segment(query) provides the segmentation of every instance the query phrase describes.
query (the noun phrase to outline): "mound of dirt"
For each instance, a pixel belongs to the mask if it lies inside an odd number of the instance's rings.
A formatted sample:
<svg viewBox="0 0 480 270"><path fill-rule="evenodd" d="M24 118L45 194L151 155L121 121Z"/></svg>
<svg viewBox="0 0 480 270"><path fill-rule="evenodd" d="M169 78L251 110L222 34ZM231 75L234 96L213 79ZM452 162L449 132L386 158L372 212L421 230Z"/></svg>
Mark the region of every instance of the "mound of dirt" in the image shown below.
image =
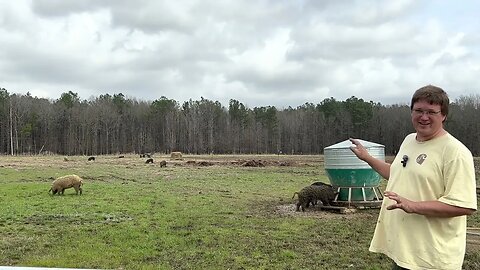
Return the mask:
<svg viewBox="0 0 480 270"><path fill-rule="evenodd" d="M275 166L279 167L308 166L308 164L306 163L299 162L295 160L280 160L258 159L236 159L232 160L226 159L221 159L215 160L206 158L204 159L194 159L180 160L176 160L169 162L174 166L199 166L203 167L214 166L228 166L235 165L233 166L252 167L258 167Z"/></svg>
<svg viewBox="0 0 480 270"><path fill-rule="evenodd" d="M185 162L186 165L195 166L212 166L220 163L208 161L202 160L204 161L200 161L190 160Z"/></svg>
<svg viewBox="0 0 480 270"><path fill-rule="evenodd" d="M230 162L230 164L235 165L237 165L247 167L256 167L275 166L295 166L295 162L291 161L278 161L258 160L253 159L251 160L239 160Z"/></svg>
<svg viewBox="0 0 480 270"><path fill-rule="evenodd" d="M202 161L198 162L198 165L201 166L211 166L215 165L215 163L207 161Z"/></svg>
<svg viewBox="0 0 480 270"><path fill-rule="evenodd" d="M265 165L263 161L261 160L249 160L245 162L241 165L243 166L246 167L264 167Z"/></svg>

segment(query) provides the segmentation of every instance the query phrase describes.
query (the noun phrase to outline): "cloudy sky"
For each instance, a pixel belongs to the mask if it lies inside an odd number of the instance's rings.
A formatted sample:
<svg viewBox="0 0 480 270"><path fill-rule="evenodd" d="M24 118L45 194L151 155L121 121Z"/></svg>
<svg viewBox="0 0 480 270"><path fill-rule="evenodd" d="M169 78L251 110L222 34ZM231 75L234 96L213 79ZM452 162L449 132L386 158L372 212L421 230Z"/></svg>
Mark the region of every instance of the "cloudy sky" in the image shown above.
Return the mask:
<svg viewBox="0 0 480 270"><path fill-rule="evenodd" d="M29 93L33 96L58 99L63 92L72 91L78 93L82 100L105 94L122 94L139 100L152 101L164 96L179 102L204 98L219 102L228 107L229 99L236 99L251 108L258 106L296 107L307 102L318 103L330 96L342 101L352 96L386 104L408 103L414 90L427 84L433 84L444 88L453 100L461 95L480 94L480 2L476 0L397 0L393 1L369 0L159 0L0 0L0 86L12 93Z"/></svg>

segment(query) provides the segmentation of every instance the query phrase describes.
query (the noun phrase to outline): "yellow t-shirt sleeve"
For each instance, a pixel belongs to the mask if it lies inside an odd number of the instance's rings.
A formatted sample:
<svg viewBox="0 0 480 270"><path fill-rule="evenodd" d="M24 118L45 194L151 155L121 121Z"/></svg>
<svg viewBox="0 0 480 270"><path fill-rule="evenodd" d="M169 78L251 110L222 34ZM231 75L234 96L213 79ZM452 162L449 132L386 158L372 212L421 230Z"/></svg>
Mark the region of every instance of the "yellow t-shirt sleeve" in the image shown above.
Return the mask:
<svg viewBox="0 0 480 270"><path fill-rule="evenodd" d="M444 173L445 185L445 192L443 196L438 199L440 201L450 205L466 208L477 209L477 202L476 187L475 172L472 155L461 150L456 153L452 153L453 159L446 162L443 173Z"/></svg>

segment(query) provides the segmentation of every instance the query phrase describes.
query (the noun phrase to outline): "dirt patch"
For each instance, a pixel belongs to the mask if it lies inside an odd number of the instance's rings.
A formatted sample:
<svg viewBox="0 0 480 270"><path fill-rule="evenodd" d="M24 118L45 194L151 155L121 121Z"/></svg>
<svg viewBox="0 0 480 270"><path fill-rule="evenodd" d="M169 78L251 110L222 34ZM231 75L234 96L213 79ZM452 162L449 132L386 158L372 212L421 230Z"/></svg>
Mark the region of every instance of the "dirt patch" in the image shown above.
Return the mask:
<svg viewBox="0 0 480 270"><path fill-rule="evenodd" d="M220 162L216 162L203 160L198 161L194 160L189 160L182 163L176 163L175 166L181 166L185 165L190 166L196 166L205 167L217 165L221 165L224 163Z"/></svg>
<svg viewBox="0 0 480 270"><path fill-rule="evenodd" d="M469 240L467 236L466 248L467 252L476 253L480 252L480 240Z"/></svg>
<svg viewBox="0 0 480 270"><path fill-rule="evenodd" d="M227 166L234 165L232 166L253 167L278 166L280 167L285 166L299 166L295 161L283 161L252 159L248 160L240 159L239 160L225 161L220 161L198 160L188 160L182 163L177 163L174 165L180 166L184 165L191 166L215 166L213 165L220 166Z"/></svg>
<svg viewBox="0 0 480 270"><path fill-rule="evenodd" d="M286 161L266 160L257 160L253 159L251 160L238 160L229 162L229 164L241 166L246 167L256 167L275 166L294 166L298 165L296 162L292 161Z"/></svg>
<svg viewBox="0 0 480 270"><path fill-rule="evenodd" d="M466 244L467 242L467 247L466 247L468 251L472 251L476 252L480 251L480 228L473 228L469 227L471 228L467 228L467 239Z"/></svg>
<svg viewBox="0 0 480 270"><path fill-rule="evenodd" d="M344 218L351 219L363 217L370 217L375 218L378 213L378 210L366 209L355 209L355 211L348 211L345 213L340 213L329 211L322 210L318 207L310 207L304 212L300 211L296 211L296 204L286 204L282 205L277 205L274 211L276 215L284 216L305 217L328 218Z"/></svg>
<svg viewBox="0 0 480 270"><path fill-rule="evenodd" d="M263 161L261 160L249 160L244 162L240 165L242 166L247 167L264 167L265 165Z"/></svg>
<svg viewBox="0 0 480 270"><path fill-rule="evenodd" d="M182 160L170 160L166 166L196 166L200 167L215 166L227 166L260 167L274 166L283 167L296 167L323 166L324 159L322 155L255 155L184 155ZM66 170L78 168L80 166L100 166L107 165L123 167L128 169L144 165L145 159L132 154L125 154L123 159L116 155L104 155L96 156L95 161L88 162L86 156L14 156L2 161L0 167L16 169L22 169L44 167L61 168ZM155 159L162 160L170 159L165 155L160 155ZM159 166L155 161L153 166Z"/></svg>
<svg viewBox="0 0 480 270"><path fill-rule="evenodd" d="M201 166L211 166L215 165L215 163L208 161L202 161L198 162L198 165Z"/></svg>

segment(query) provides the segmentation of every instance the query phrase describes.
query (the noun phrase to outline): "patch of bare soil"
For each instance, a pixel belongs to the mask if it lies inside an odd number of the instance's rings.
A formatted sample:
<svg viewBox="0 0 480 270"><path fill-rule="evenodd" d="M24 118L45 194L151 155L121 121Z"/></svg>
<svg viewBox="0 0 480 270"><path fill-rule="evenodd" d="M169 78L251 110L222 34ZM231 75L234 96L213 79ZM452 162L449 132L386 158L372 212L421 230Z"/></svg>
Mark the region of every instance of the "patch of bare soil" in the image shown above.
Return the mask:
<svg viewBox="0 0 480 270"><path fill-rule="evenodd" d="M262 160L257 160L251 159L253 160L240 160L234 163L235 164L246 167L256 167L275 166L294 166L297 164L293 161L288 161Z"/></svg>
<svg viewBox="0 0 480 270"><path fill-rule="evenodd" d="M480 250L480 228L467 228L467 242L466 240L467 246L467 251L472 251L479 252Z"/></svg>
<svg viewBox="0 0 480 270"><path fill-rule="evenodd" d="M248 167L254 167L277 166L281 167L284 166L297 166L298 164L294 161L283 161L269 160L251 159L247 160L243 159L238 159L240 160L222 161L196 160L188 160L182 163L173 164L179 166L185 165L190 166L215 166L213 165L222 166L231 166L229 165Z"/></svg>
<svg viewBox="0 0 480 270"><path fill-rule="evenodd" d="M344 213L339 213L334 211L330 211L322 210L318 207L310 207L304 212L300 211L296 211L296 204L284 204L282 205L277 205L275 208L275 214L282 216L309 217L324 218L345 218L352 219L350 218L369 217L373 217L375 213L372 213L372 210L352 209L354 211L347 211Z"/></svg>
<svg viewBox="0 0 480 270"><path fill-rule="evenodd" d="M215 161L199 160L188 160L186 161L178 161L168 163L174 166L181 166L179 167L187 166L206 167L218 165L222 165L224 163Z"/></svg>

